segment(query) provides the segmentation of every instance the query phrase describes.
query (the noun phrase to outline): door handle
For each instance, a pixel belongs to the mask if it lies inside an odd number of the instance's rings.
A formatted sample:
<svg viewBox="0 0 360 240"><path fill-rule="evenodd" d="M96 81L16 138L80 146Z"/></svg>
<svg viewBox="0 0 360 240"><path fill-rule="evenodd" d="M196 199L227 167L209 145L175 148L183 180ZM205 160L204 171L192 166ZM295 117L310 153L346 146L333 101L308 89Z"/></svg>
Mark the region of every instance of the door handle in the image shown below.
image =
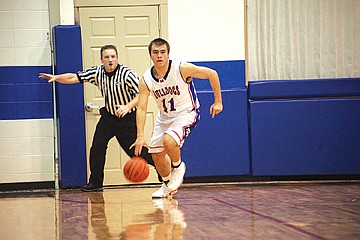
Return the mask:
<svg viewBox="0 0 360 240"><path fill-rule="evenodd" d="M100 109L100 106L94 106L93 103L90 102L85 105L85 109L87 112L91 112L95 109L98 109L96 110Z"/></svg>

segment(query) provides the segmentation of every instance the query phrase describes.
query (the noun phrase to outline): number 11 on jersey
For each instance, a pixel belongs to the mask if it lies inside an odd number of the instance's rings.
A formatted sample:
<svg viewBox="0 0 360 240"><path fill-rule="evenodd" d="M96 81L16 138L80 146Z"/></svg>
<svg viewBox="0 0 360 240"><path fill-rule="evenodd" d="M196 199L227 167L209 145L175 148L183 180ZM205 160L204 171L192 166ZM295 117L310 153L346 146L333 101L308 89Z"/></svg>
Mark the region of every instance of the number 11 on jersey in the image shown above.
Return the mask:
<svg viewBox="0 0 360 240"><path fill-rule="evenodd" d="M170 111L174 111L176 110L174 106L174 100L172 97L168 102L170 106ZM166 100L164 99L162 100L164 112L168 113L168 109Z"/></svg>

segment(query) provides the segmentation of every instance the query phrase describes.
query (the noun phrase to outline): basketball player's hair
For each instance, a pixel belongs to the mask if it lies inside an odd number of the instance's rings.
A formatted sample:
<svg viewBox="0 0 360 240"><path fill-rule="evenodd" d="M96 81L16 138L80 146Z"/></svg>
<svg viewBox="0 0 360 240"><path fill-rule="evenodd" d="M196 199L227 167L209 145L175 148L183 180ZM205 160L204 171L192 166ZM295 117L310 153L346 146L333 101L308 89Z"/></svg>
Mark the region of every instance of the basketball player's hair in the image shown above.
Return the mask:
<svg viewBox="0 0 360 240"><path fill-rule="evenodd" d="M165 44L167 48L168 52L169 55L170 51L170 46L168 42L164 39L160 38L157 38L153 40L149 43L148 48L148 49L150 56L151 54L152 47L153 45L160 46Z"/></svg>
<svg viewBox="0 0 360 240"><path fill-rule="evenodd" d="M115 50L117 57L118 55L118 54L116 46L112 45L105 45L101 47L101 52L100 50L101 56L102 59L103 55L103 51L106 50L111 49Z"/></svg>

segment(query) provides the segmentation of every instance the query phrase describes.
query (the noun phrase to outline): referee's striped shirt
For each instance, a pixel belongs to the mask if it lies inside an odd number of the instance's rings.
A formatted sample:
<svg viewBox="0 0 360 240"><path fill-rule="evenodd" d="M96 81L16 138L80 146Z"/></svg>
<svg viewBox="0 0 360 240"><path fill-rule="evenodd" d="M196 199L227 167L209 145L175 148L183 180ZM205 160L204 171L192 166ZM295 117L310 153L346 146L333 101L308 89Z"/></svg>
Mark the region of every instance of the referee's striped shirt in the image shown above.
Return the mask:
<svg viewBox="0 0 360 240"><path fill-rule="evenodd" d="M81 83L88 82L93 84L98 87L105 101L105 106L107 110L110 114L115 115L116 105L125 105L135 98L139 91L138 88L139 79L137 75L134 71L127 67L119 64L115 70L111 73L106 72L103 65L98 66L94 66L82 71L77 72L78 79ZM137 108L132 108L130 112L135 111Z"/></svg>

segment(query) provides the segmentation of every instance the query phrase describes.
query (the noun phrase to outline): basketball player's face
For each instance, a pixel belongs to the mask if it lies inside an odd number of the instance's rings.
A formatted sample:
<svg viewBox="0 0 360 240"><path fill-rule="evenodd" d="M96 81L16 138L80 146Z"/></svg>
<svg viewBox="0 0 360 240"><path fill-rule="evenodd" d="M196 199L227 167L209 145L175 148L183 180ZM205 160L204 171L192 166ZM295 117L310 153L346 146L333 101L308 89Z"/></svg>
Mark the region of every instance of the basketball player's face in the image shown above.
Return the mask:
<svg viewBox="0 0 360 240"><path fill-rule="evenodd" d="M116 68L118 65L118 57L115 50L113 49L105 49L102 54L101 61L105 68L106 72L113 72Z"/></svg>
<svg viewBox="0 0 360 240"><path fill-rule="evenodd" d="M169 58L168 50L166 44L158 46L154 44L153 45L151 51L151 59L153 62L155 67L163 67L167 66Z"/></svg>

